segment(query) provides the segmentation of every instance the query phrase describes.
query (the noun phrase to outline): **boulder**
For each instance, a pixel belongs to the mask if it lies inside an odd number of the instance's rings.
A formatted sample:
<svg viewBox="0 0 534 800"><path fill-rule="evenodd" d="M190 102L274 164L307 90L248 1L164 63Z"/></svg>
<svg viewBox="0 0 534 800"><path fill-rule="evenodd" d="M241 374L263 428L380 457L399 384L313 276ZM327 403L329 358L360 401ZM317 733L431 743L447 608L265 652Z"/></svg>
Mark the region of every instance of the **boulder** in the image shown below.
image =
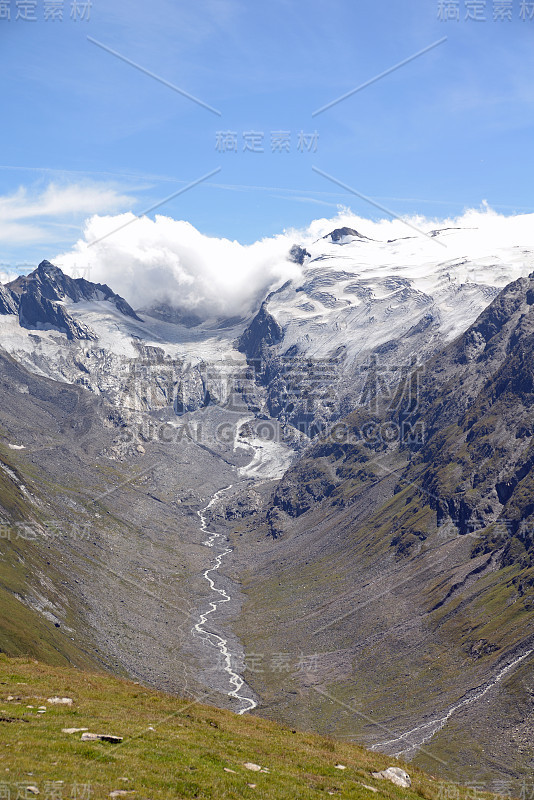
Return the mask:
<svg viewBox="0 0 534 800"><path fill-rule="evenodd" d="M396 767L390 767L385 770L378 772L372 772L372 777L379 779L388 780L398 786L405 788L411 788L411 779L407 772L400 768Z"/></svg>
<svg viewBox="0 0 534 800"><path fill-rule="evenodd" d="M73 702L72 698L66 697L61 697L55 696L47 699L47 703L54 705L65 705L72 706Z"/></svg>
<svg viewBox="0 0 534 800"><path fill-rule="evenodd" d="M81 737L81 741L102 741L117 744L121 743L123 741L123 737L116 736L107 734L83 733Z"/></svg>

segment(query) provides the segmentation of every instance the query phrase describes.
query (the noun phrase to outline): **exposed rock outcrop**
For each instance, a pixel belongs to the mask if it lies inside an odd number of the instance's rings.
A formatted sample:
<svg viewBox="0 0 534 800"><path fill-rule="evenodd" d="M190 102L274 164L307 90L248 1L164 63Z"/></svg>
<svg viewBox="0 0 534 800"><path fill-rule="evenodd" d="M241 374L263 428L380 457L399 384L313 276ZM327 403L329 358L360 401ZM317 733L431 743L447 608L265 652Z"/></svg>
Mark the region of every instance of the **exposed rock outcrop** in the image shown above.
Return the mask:
<svg viewBox="0 0 534 800"><path fill-rule="evenodd" d="M142 321L124 299L115 293L106 284L94 284L82 278L73 279L64 274L62 270L45 260L29 275L19 277L5 286L0 286L0 314L18 314L20 323L23 327L40 330L55 329L66 334L68 339L93 340L97 338L88 326L76 320L67 310L66 301L77 303L84 301L107 301L114 305L120 313L138 321Z"/></svg>
<svg viewBox="0 0 534 800"><path fill-rule="evenodd" d="M68 298L75 303L83 301L110 301L123 314L138 321L142 321L127 302L120 296L116 294L105 284L95 284L83 278L73 279L48 261L44 259L35 270L27 276L21 276L7 284L7 288L18 295L22 296L36 286L40 295L50 301L63 301Z"/></svg>

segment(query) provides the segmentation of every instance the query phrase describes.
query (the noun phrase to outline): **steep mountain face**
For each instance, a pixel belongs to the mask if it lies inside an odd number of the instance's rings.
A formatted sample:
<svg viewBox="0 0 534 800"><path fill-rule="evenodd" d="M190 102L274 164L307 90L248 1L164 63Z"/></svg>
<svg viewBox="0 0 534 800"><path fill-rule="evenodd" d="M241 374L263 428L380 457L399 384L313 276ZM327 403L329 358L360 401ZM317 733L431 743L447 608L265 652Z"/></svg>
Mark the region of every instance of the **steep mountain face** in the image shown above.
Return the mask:
<svg viewBox="0 0 534 800"><path fill-rule="evenodd" d="M55 329L66 334L68 339L92 339L96 338L87 326L79 324L68 314L62 306L42 296L38 288L33 285L29 290L21 294L18 306L19 319L22 326L35 329Z"/></svg>
<svg viewBox="0 0 534 800"><path fill-rule="evenodd" d="M394 384L400 372L409 369L415 356L422 361L465 329L507 282L534 269L534 257L520 246L487 256L454 255L461 251L460 231L435 231L432 240L411 237L391 242L374 241L349 228L339 228L306 248L295 244L287 258L301 265L302 277L286 283L267 297L257 313L246 319L202 320L190 312L176 311L164 303L137 313L107 286L69 277L45 260L29 276L21 277L4 288L0 301L0 334L3 347L31 370L56 380L81 384L114 404L144 411L173 409L184 414L214 404L228 409L234 402L258 416L273 418L310 439L328 423L350 412L366 392L369 373L376 364L384 383ZM15 322L15 307L21 325Z"/></svg>
<svg viewBox="0 0 534 800"><path fill-rule="evenodd" d="M532 741L534 674L534 594L533 413L534 275L510 283L465 333L398 384L394 393L374 375L366 402L321 437L285 475L264 502L263 523L247 527L241 562L248 601L238 627L248 651L259 653L315 653L319 668L305 676L268 669L246 673L249 682L264 700L263 713L366 741L369 745L412 758L445 774L477 780L529 774L534 756Z"/></svg>
<svg viewBox="0 0 534 800"><path fill-rule="evenodd" d="M83 278L73 279L46 260L41 262L35 271L26 276L20 276L6 286L10 291L22 297L28 292L39 295L51 301L62 301L69 299L76 304L82 301L109 301L122 313L139 321L141 320L125 300L113 292L107 285L92 283Z"/></svg>
<svg viewBox="0 0 534 800"><path fill-rule="evenodd" d="M340 228L305 249L297 247L299 263L303 265L302 280L287 283L268 297L240 340L239 347L245 354L259 384L266 387L266 413L294 426L313 437L329 423L347 413L359 403L373 365L380 370L382 383L394 385L402 371L408 370L415 356L421 363L466 328L510 280L523 274L533 262L531 254L521 249L482 258L447 258L446 247L456 250L454 231L434 231L437 244L430 241L421 249L420 239L412 237L392 242L374 242L350 228Z"/></svg>
<svg viewBox="0 0 534 800"><path fill-rule="evenodd" d="M74 280L46 261L28 276L22 276L2 289L0 302L0 338L2 346L30 371L55 380L83 386L128 413L167 410L171 413L186 413L215 404L223 406L238 402L239 408L257 407L257 391L244 357L233 346L236 337L242 333L244 324L208 325L198 331L189 319L177 318L161 307L141 317L123 299L104 284L94 284L80 278Z"/></svg>
<svg viewBox="0 0 534 800"><path fill-rule="evenodd" d="M17 314L18 310L18 298L8 289L0 285L0 314Z"/></svg>
<svg viewBox="0 0 534 800"><path fill-rule="evenodd" d="M56 330L66 334L69 340L93 340L98 338L87 326L73 318L62 303L69 300L76 304L82 301L110 301L121 313L139 320L139 318L124 299L114 293L105 285L91 283L81 278L73 280L47 261L43 261L31 275L20 277L3 287L0 293L0 314L18 314L20 325L29 329L46 330Z"/></svg>
<svg viewBox="0 0 534 800"><path fill-rule="evenodd" d="M534 274L509 285L455 345L428 363L422 386L419 421L426 429L425 444L414 457L411 468L433 500L440 524L453 519L461 535L481 530L481 539L475 547L476 552L500 551L502 564L519 564L526 569L522 582L531 587L534 583L528 569L534 566L532 485L534 460L532 448L534 387L534 363L532 359L534 340Z"/></svg>

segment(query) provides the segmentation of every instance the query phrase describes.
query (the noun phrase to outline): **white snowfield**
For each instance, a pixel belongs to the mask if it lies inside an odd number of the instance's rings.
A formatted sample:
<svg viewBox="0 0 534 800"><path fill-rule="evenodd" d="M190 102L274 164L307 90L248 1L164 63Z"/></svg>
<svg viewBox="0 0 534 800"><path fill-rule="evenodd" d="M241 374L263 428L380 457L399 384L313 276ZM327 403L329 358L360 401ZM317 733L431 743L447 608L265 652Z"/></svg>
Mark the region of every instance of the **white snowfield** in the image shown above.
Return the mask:
<svg viewBox="0 0 534 800"><path fill-rule="evenodd" d="M402 336L421 320L431 316L436 347L464 331L507 283L534 270L534 246L527 244L497 246L472 229L450 227L425 236L415 234L391 241L378 241L345 234L333 242L331 235L305 246L311 257L306 257L299 276L271 293L265 305L285 331L280 354L292 349L301 355L326 359L343 346L348 369L373 348ZM144 361L143 347L159 348L164 354L165 362L174 366L177 375L205 364L224 374L246 367L245 356L236 350L236 342L255 314L239 321L207 320L194 328L158 320L145 311L139 311L142 323L120 313L111 302L66 302L68 313L94 331L98 340L68 340L65 333L54 330L29 330L20 326L15 315L0 316L0 345L24 364L30 371L68 383L79 383L112 399L135 363ZM268 460L268 445L263 443L264 463ZM163 398L157 399L154 407L162 407Z"/></svg>
<svg viewBox="0 0 534 800"><path fill-rule="evenodd" d="M269 480L280 479L290 467L295 459L295 452L282 443L262 438L254 437L247 440L246 444L252 454L252 458L248 465L238 468L240 477L260 480Z"/></svg>
<svg viewBox="0 0 534 800"><path fill-rule="evenodd" d="M450 341L465 330L506 284L534 270L534 248L520 245L489 250L465 229L443 229L430 238L416 235L390 242L380 242L345 235L336 243L328 237L306 246L310 256L304 264L304 277L298 286L295 281L272 296L267 308L284 330L284 348L296 345L300 353L320 358L327 356L341 346L347 347L349 360L405 333L426 315L431 314L438 325L442 343ZM463 247L477 249L474 253Z"/></svg>

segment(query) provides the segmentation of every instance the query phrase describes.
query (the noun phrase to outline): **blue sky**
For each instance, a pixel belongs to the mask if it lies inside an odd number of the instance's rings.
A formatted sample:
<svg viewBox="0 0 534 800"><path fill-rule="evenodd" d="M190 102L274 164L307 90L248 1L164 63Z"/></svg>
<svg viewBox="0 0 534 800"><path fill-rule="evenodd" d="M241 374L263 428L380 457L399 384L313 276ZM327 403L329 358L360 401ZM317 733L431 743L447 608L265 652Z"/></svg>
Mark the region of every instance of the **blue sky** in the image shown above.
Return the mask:
<svg viewBox="0 0 534 800"><path fill-rule="evenodd" d="M494 11L509 0L486 0L485 21L466 20L466 0L458 0L460 20L440 21L438 0L368 3L345 0L272 0L268 4L239 0L151 0L151 4L118 0L92 0L89 19L70 19L72 0L64 1L63 20L44 20L46 0L35 0L35 21L16 19L17 0L10 1L11 19L0 18L2 125L0 133L0 263L35 262L69 248L81 235L84 221L92 215L133 211L138 214L219 167L221 172L158 208L158 213L189 221L203 233L249 243L292 227L305 227L316 217L335 216L338 206L348 206L360 215L374 219L387 215L311 170L313 165L400 215L453 216L484 201L503 213L532 211L534 92L534 19L521 19L521 9L534 13L534 3L512 0L511 20L493 20ZM312 112L443 38L447 41L314 118ZM88 36L221 112L220 117L91 42ZM238 152L222 152L216 148L218 131L236 133ZM243 151L245 132L263 133L264 153ZM271 134L290 131L290 152L271 152ZM298 150L299 132L319 134L315 153Z"/></svg>

